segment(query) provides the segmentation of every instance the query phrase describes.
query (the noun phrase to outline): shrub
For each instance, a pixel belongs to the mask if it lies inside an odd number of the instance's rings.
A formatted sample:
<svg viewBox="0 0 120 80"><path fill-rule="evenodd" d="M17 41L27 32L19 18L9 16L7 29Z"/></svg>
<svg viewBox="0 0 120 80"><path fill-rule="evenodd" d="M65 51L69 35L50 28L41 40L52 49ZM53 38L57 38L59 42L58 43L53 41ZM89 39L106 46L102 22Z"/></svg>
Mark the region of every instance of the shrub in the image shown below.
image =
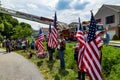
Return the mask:
<svg viewBox="0 0 120 80"><path fill-rule="evenodd" d="M112 39L113 40L119 40L119 37L115 34Z"/></svg>
<svg viewBox="0 0 120 80"><path fill-rule="evenodd" d="M120 78L120 63L118 64L113 66L109 77L109 80L119 80Z"/></svg>
<svg viewBox="0 0 120 80"><path fill-rule="evenodd" d="M117 48L110 46L104 45L102 51L103 55L102 56L102 65L103 73L104 77L111 77L109 76L113 75L114 71L114 69L120 62L120 52L119 48ZM113 79L111 80L115 80L117 79ZM119 71L120 71L120 70L119 69Z"/></svg>

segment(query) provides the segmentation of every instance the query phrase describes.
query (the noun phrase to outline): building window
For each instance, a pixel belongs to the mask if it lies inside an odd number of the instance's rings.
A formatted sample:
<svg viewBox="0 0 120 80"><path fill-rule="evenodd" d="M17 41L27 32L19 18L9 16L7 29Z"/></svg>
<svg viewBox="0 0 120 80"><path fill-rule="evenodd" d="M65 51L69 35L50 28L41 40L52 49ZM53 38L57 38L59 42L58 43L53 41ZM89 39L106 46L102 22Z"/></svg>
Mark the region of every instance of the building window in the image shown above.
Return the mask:
<svg viewBox="0 0 120 80"><path fill-rule="evenodd" d="M101 19L96 19L96 23L101 22Z"/></svg>
<svg viewBox="0 0 120 80"><path fill-rule="evenodd" d="M114 15L106 17L106 24L110 24L115 22L115 16Z"/></svg>

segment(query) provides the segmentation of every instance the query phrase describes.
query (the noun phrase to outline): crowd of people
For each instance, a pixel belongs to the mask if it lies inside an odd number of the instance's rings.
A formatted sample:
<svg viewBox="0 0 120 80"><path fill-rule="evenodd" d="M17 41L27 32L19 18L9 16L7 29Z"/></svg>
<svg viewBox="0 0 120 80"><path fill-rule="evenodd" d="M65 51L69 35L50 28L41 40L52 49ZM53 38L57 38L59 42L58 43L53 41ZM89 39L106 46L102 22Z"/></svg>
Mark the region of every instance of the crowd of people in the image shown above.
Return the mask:
<svg viewBox="0 0 120 80"><path fill-rule="evenodd" d="M27 48L30 47L31 49L32 50L36 49L37 50L36 42L33 38L31 41L28 41L28 40L24 38L24 39L13 40L5 39L4 39L2 43L2 47L6 47L6 52L9 53L14 50L21 50L21 49L25 51L27 51ZM66 40L64 38L63 34L60 34L58 40L58 47L57 47L59 59L60 59L60 67L61 69L65 69L65 63L64 56L64 52L66 48ZM46 56L48 51L49 56L48 58L50 62L51 61L53 60L53 54L55 51L55 49L53 48L48 47L48 43L47 46L47 51L45 56ZM109 44L110 38L110 37L106 30L104 32L104 36L102 33L101 38L105 44ZM80 48L78 48L80 44L79 43L75 43L77 44L73 47L74 53L74 58L76 61L78 66L78 51L79 53L78 49ZM85 80L85 71L80 71L78 68L78 79L81 80ZM29 51L30 53L29 58L32 57L32 54L35 54L31 52L33 51ZM86 31L84 36L87 41L87 33ZM41 53L42 55L45 51L42 53ZM101 54L102 56L102 53Z"/></svg>
<svg viewBox="0 0 120 80"><path fill-rule="evenodd" d="M6 47L6 52L9 53L14 50L22 50L26 51L29 46L31 46L31 49L34 49L35 48L34 44L35 46L35 41L32 40L29 44L29 41L28 40L24 38L25 39L10 40L12 39L4 39L2 43L2 47Z"/></svg>
<svg viewBox="0 0 120 80"><path fill-rule="evenodd" d="M30 41L25 38L21 39L14 39L16 40L6 39L6 37L3 41L2 43L1 41L1 47L5 47L6 48L6 52L8 52L8 53L15 50L22 50L27 51L28 47L29 48L32 50L37 49L36 42L37 41L33 39L31 40Z"/></svg>

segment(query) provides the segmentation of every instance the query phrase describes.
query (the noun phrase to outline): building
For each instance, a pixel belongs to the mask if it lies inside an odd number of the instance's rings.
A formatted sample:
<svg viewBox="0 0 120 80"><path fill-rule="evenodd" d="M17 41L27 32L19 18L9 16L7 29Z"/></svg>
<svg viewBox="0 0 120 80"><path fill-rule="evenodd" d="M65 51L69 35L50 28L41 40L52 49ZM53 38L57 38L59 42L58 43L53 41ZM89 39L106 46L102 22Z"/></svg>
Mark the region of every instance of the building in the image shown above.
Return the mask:
<svg viewBox="0 0 120 80"><path fill-rule="evenodd" d="M102 6L98 11L95 16L96 21L98 22L102 22L105 29L106 28L107 28L109 35L110 33L110 37L112 40L113 35L117 34L116 35L120 38L120 4L119 6L117 5L104 5L106 4L102 5Z"/></svg>
<svg viewBox="0 0 120 80"><path fill-rule="evenodd" d="M42 29L45 36L47 36L49 31L49 28L44 28Z"/></svg>
<svg viewBox="0 0 120 80"><path fill-rule="evenodd" d="M79 22L73 22L68 25L69 27L70 32L76 32L77 31L78 23Z"/></svg>
<svg viewBox="0 0 120 80"><path fill-rule="evenodd" d="M48 31L49 33L48 28L42 28L43 34L46 38L48 33ZM32 36L37 37L39 36L39 30L33 30L33 32Z"/></svg>

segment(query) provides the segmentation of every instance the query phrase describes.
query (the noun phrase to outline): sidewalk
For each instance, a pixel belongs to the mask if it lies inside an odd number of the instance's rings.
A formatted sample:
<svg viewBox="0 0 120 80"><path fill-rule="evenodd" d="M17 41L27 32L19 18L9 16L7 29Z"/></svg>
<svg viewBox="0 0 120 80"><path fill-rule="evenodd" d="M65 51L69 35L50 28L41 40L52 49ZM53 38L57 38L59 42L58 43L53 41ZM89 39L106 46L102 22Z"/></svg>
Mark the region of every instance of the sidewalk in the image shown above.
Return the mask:
<svg viewBox="0 0 120 80"><path fill-rule="evenodd" d="M42 75L34 64L20 55L13 52L10 53L6 53L5 50L1 49L0 50L0 80L44 80L44 79Z"/></svg>
<svg viewBox="0 0 120 80"><path fill-rule="evenodd" d="M120 47L120 42L112 41L110 41L109 45L116 46L116 47Z"/></svg>

